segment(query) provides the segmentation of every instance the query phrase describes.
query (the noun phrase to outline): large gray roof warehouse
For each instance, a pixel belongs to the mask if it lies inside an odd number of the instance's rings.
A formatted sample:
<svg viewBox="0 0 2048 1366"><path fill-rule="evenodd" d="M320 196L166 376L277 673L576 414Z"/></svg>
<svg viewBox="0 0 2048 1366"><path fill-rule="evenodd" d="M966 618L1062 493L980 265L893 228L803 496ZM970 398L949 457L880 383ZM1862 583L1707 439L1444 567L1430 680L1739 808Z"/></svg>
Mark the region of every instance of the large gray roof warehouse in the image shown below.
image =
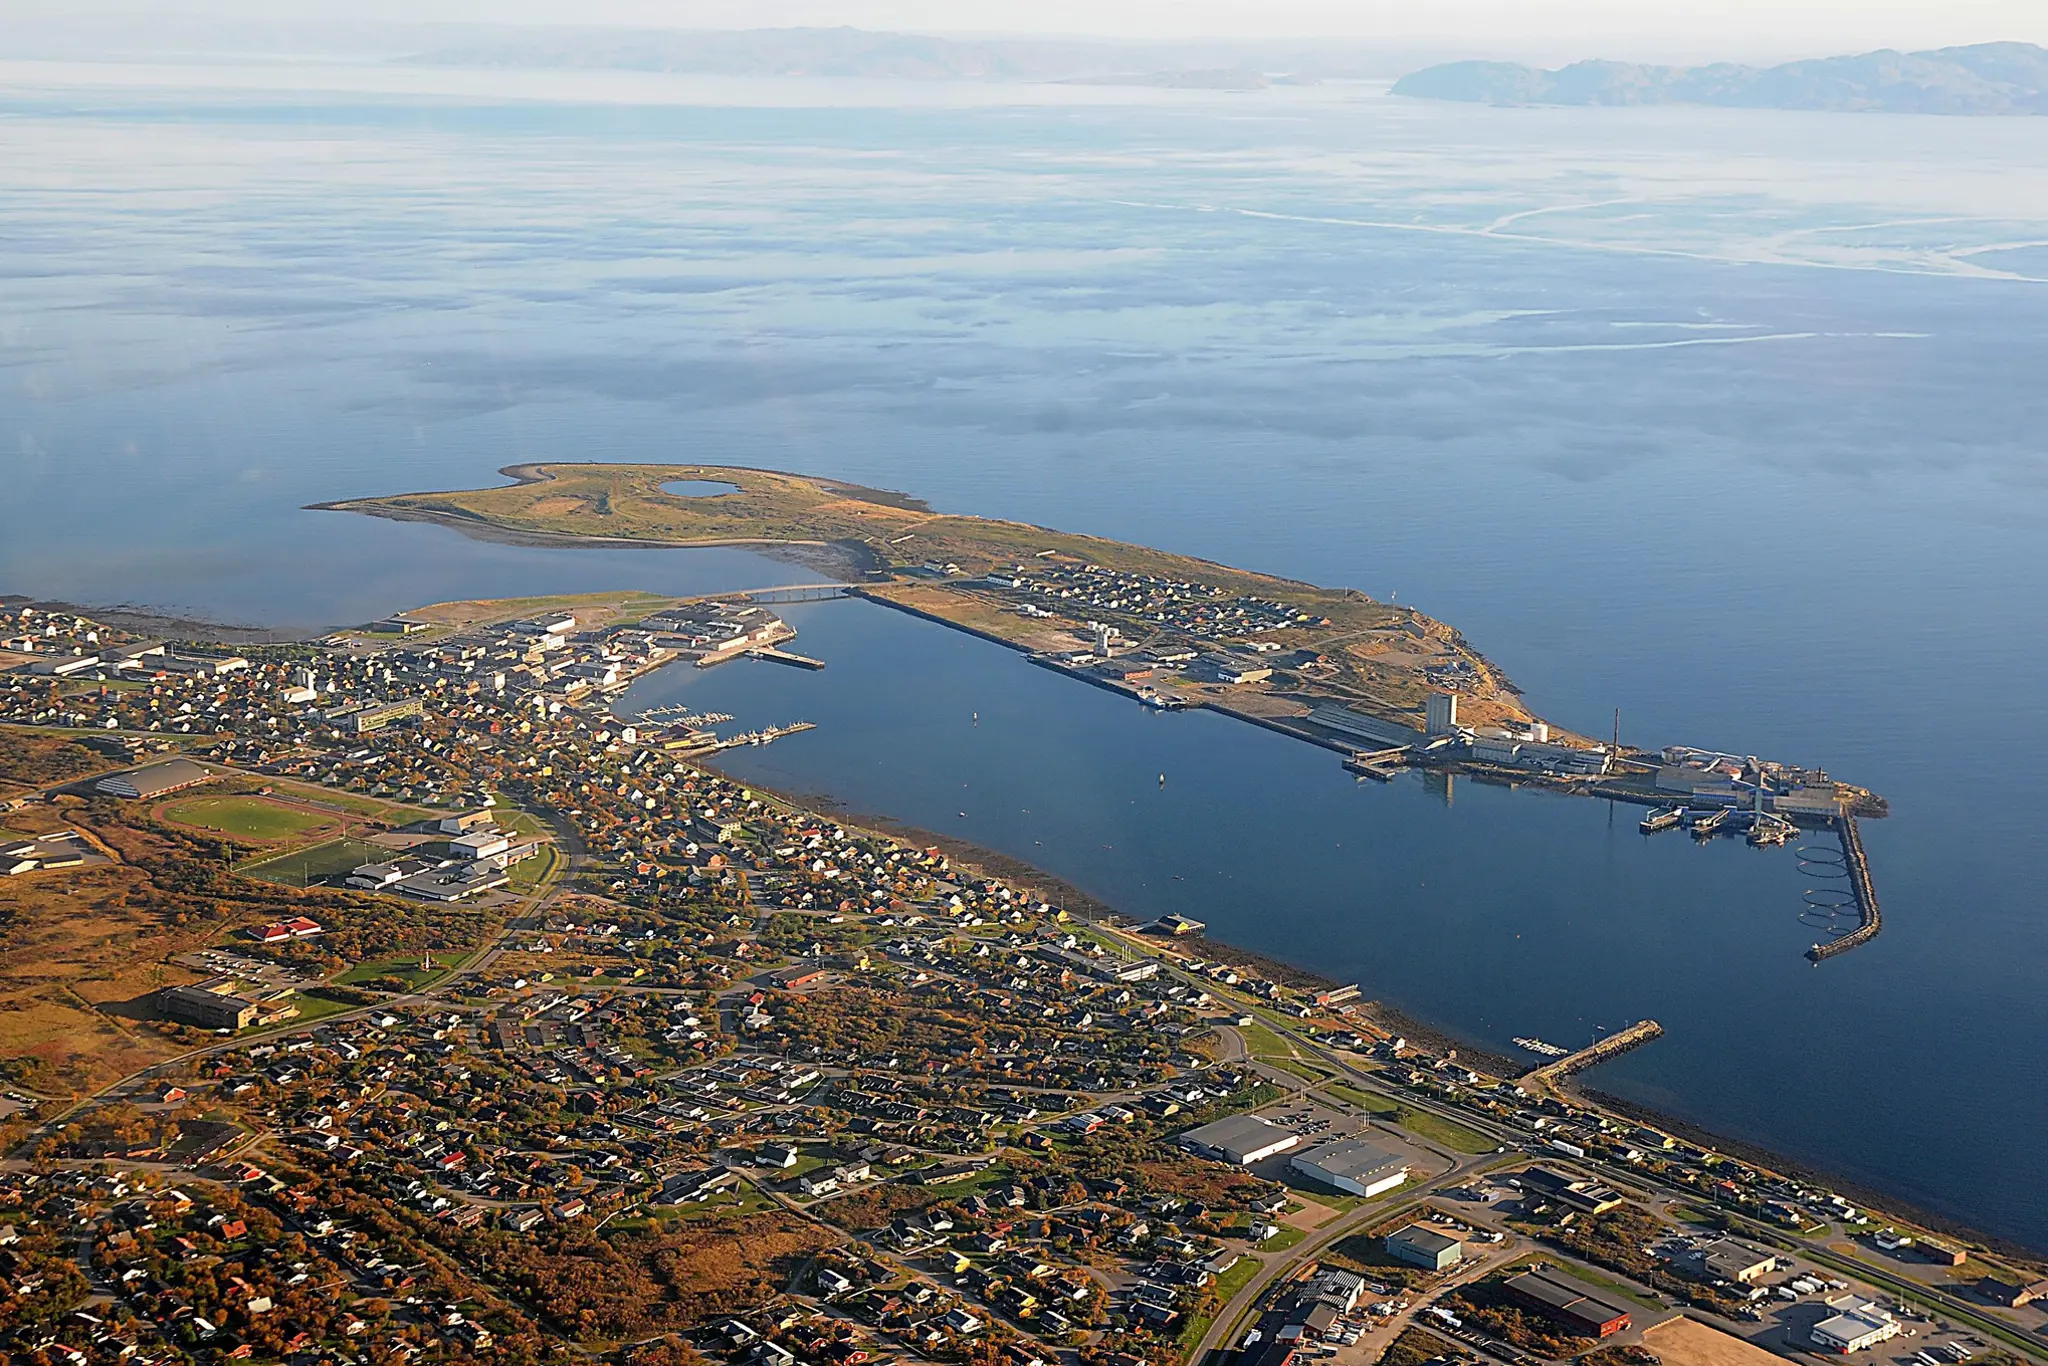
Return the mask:
<svg viewBox="0 0 2048 1366"><path fill-rule="evenodd" d="M1290 1159L1290 1166L1296 1171L1354 1195L1373 1196L1400 1185L1408 1177L1408 1159L1401 1154L1378 1144L1352 1138L1330 1138Z"/></svg>
<svg viewBox="0 0 2048 1366"><path fill-rule="evenodd" d="M1181 1145L1208 1156L1240 1166L1248 1165L1295 1146L1301 1140L1294 1132L1255 1115L1243 1114L1228 1117L1183 1133L1178 1140Z"/></svg>

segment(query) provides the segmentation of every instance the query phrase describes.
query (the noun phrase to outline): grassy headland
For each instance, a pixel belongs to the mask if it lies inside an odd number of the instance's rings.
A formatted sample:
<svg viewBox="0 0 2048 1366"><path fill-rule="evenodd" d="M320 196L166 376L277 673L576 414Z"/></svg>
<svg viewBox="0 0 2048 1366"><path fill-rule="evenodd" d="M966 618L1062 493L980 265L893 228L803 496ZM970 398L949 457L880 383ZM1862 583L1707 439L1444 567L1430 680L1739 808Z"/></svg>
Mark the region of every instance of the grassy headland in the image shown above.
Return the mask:
<svg viewBox="0 0 2048 1366"><path fill-rule="evenodd" d="M1207 659L1163 664L1148 681L1187 700L1287 722L1327 702L1418 725L1424 696L1445 677L1456 677L1463 719L1479 723L1528 720L1529 714L1508 681L1453 628L1409 608L1377 601L1355 590L1324 588L1166 551L1003 520L936 513L915 497L782 472L716 466L551 464L510 467L506 487L347 500L321 507L434 522L540 541L688 546L749 545L793 552L810 563L834 551L867 571L862 593L1028 649L1059 653L1083 648L1095 621L1113 626L1133 648L1169 657L1192 648ZM1273 668L1270 679L1223 683L1211 667L1217 655ZM736 491L714 496L672 496L662 486L681 480L723 481ZM1018 583L990 584L990 574Z"/></svg>

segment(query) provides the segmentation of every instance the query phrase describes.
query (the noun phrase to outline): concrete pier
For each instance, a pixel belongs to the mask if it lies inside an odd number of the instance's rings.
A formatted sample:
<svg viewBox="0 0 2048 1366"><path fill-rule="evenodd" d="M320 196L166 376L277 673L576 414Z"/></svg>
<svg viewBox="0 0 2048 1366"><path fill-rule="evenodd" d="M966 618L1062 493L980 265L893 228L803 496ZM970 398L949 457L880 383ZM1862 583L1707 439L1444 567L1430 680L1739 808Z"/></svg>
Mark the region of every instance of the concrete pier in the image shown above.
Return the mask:
<svg viewBox="0 0 2048 1366"><path fill-rule="evenodd" d="M1836 823L1850 884L1858 906L1860 923L1856 930L1824 944L1815 943L1806 955L1816 964L1857 947L1875 938L1882 930L1881 913L1856 817L1845 810Z"/></svg>
<svg viewBox="0 0 2048 1366"><path fill-rule="evenodd" d="M1600 1039L1591 1045L1532 1070L1519 1079L1519 1084L1533 1093L1549 1091L1566 1076L1615 1057L1660 1036L1664 1032L1660 1024L1652 1019L1645 1019Z"/></svg>
<svg viewBox="0 0 2048 1366"><path fill-rule="evenodd" d="M789 652L769 646L761 646L745 650L746 657L774 662L811 670L822 670L825 666L823 661Z"/></svg>

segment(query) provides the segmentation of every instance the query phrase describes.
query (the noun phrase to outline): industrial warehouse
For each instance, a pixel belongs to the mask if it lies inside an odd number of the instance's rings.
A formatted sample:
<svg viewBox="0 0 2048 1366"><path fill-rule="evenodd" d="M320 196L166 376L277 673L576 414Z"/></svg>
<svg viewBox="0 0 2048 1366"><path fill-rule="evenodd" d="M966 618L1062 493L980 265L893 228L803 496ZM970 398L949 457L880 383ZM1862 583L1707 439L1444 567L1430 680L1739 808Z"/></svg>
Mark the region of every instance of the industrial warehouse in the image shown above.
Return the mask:
<svg viewBox="0 0 2048 1366"><path fill-rule="evenodd" d="M1292 1157L1289 1165L1295 1172L1350 1194L1368 1198L1396 1188L1409 1178L1408 1162L1404 1157L1380 1145L1356 1139L1332 1138Z"/></svg>
<svg viewBox="0 0 2048 1366"><path fill-rule="evenodd" d="M1460 1240L1421 1223L1411 1223L1388 1235L1383 1245L1387 1253L1398 1261L1430 1271L1444 1271L1460 1263L1463 1259L1464 1245Z"/></svg>
<svg viewBox="0 0 2048 1366"><path fill-rule="evenodd" d="M1255 1115L1246 1114L1228 1117L1186 1132L1179 1137L1180 1145L1203 1156L1239 1166L1247 1166L1295 1147L1300 1141L1299 1136L1290 1130Z"/></svg>
<svg viewBox="0 0 2048 1366"><path fill-rule="evenodd" d="M1574 1334L1603 1339L1628 1329L1631 1323L1630 1311L1604 1299L1590 1288L1548 1269L1523 1273L1506 1281L1504 1287L1509 1295L1524 1306L1548 1318Z"/></svg>
<svg viewBox="0 0 2048 1366"><path fill-rule="evenodd" d="M1826 1301L1827 1308L1833 1312L1811 1328L1810 1333L1814 1343L1822 1349L1846 1354L1865 1349L1889 1340L1901 1332L1901 1324L1875 1300L1852 1295L1845 1295Z"/></svg>

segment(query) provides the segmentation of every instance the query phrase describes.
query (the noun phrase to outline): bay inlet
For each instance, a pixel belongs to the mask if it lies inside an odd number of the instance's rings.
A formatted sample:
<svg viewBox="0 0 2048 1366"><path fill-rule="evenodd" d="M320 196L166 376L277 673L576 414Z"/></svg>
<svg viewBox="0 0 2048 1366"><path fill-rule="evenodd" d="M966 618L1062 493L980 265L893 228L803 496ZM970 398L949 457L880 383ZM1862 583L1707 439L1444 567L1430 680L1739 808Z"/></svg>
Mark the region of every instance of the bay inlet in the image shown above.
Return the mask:
<svg viewBox="0 0 2048 1366"><path fill-rule="evenodd" d="M1955 1145L1938 1171L1913 1159L1940 1132L1996 1124L2001 1102L1960 1069L1919 1074L1918 1088L1941 1096L1941 1109L1904 1108L1867 1144L1847 1143L1827 1097L1845 1087L1889 1085L1890 1057L1856 1045L1859 1034L1889 1035L1899 1003L1868 986L1902 971L1883 939L1824 969L1804 957L1814 932L1801 918L1820 873L1795 851L1640 834L1640 808L1415 772L1386 785L1352 778L1333 754L1208 711L1163 713L1031 665L1011 650L858 600L778 607L826 669L816 674L743 659L710 671L671 666L638 682L614 708L624 717L671 705L737 713L744 728L812 720L819 728L770 746L724 752L717 765L737 778L950 835L1038 867L1135 919L1177 912L1208 922L1210 937L1347 982L1449 1036L1510 1056L1520 1035L1577 1047L1641 1017L1663 1021L1665 1037L1596 1071L1589 1083L1619 1097L2019 1241L2034 1241L2047 1210L2020 1200L1978 1202L1959 1166L1988 1181L2028 1158L1994 1146ZM1881 865L1888 821L1864 825ZM1867 954L1876 966L1856 973L1838 969Z"/></svg>

